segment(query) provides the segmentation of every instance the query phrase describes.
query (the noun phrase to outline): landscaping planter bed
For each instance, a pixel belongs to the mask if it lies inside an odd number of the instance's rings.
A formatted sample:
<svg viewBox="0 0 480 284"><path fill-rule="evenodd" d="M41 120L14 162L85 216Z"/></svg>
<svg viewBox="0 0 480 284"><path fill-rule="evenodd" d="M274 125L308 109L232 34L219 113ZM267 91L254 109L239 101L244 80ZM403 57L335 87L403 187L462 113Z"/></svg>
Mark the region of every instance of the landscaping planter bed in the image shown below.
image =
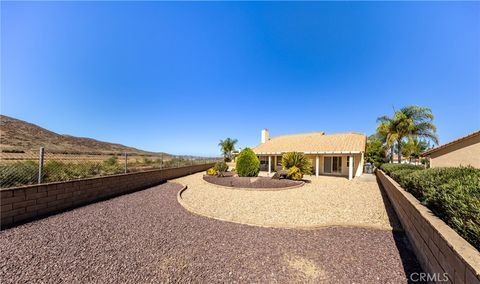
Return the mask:
<svg viewBox="0 0 480 284"><path fill-rule="evenodd" d="M273 179L269 177L248 177L228 176L224 177L210 176L204 175L203 179L208 182L217 185L235 188L255 188L259 189L274 188L285 188L297 186L300 186L304 183L301 181L295 181L284 179L279 180Z"/></svg>

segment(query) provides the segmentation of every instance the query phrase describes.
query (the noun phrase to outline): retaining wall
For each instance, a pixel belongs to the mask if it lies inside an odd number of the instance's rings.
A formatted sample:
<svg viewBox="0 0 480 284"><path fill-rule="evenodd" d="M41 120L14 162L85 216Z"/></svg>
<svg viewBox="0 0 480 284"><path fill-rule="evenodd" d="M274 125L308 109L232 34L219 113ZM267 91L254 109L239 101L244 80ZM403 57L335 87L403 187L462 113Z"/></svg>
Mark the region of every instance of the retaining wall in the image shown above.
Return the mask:
<svg viewBox="0 0 480 284"><path fill-rule="evenodd" d="M424 271L430 274L430 277L437 277L431 282L446 283L480 283L480 253L476 249L460 236L444 222L433 214L429 209L421 204L413 195L401 188L399 184L389 177L383 171L377 170L377 176L383 186L412 245L418 259ZM444 282L445 278L444 275L448 275L448 280Z"/></svg>
<svg viewBox="0 0 480 284"><path fill-rule="evenodd" d="M136 191L157 185L167 180L206 170L215 164L203 164L176 168L156 170L94 178L70 181L27 186L5 189L0 189L0 228L5 228L10 227L16 224L39 218L97 201L127 193Z"/></svg>

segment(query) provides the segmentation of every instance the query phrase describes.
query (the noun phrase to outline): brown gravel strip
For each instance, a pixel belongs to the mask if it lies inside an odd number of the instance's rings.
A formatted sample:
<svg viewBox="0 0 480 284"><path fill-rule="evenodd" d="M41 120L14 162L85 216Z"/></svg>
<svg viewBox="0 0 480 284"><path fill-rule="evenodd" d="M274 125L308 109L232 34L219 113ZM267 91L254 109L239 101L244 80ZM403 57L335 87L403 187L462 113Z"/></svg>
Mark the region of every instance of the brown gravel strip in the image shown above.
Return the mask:
<svg viewBox="0 0 480 284"><path fill-rule="evenodd" d="M182 185L167 183L156 187L80 208L0 232L0 283L42 282L47 283L156 283L174 282L217 283L221 282L262 283L318 282L327 283L406 283L406 273L420 270L415 258L406 247L406 238L401 233L388 231L357 228L331 228L308 230L274 229L254 227L218 221L189 213L177 203L176 196Z"/></svg>
<svg viewBox="0 0 480 284"><path fill-rule="evenodd" d="M232 177L234 176L226 177L221 177L204 175L203 179L208 182L217 185L230 187L235 188L253 188L257 189L274 188L286 188L296 186L300 186L303 182L284 179L279 180L268 177Z"/></svg>

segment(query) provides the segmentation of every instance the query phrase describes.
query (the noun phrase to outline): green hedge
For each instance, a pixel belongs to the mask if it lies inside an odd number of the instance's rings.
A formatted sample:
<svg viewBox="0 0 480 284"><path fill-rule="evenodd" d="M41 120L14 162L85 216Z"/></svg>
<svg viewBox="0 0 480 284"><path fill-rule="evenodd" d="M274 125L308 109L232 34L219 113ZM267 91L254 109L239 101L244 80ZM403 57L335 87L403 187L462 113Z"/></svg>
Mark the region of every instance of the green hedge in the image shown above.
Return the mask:
<svg viewBox="0 0 480 284"><path fill-rule="evenodd" d="M380 166L380 168L388 175L390 175L392 172L400 170L407 170L405 169L414 170L420 170L425 168L422 166L407 164L393 164L385 163Z"/></svg>
<svg viewBox="0 0 480 284"><path fill-rule="evenodd" d="M472 167L444 168L434 168L422 170L415 168L410 165L385 164L380 167L405 189L410 192L423 204L475 247L480 251L480 169L476 169Z"/></svg>
<svg viewBox="0 0 480 284"><path fill-rule="evenodd" d="M393 171L390 174L390 175L394 180L398 182L401 186L405 188L404 181L407 180L409 175L414 172L419 171L419 169L399 169L401 170Z"/></svg>

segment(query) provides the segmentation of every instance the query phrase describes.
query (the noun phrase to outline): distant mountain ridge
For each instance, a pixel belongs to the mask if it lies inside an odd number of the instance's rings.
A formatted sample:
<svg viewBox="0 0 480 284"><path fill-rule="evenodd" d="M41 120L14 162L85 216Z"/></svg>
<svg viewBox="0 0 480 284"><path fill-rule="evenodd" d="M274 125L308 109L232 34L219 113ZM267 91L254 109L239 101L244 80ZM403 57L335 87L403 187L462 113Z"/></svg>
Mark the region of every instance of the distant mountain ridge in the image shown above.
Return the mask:
<svg viewBox="0 0 480 284"><path fill-rule="evenodd" d="M48 152L67 153L95 153L102 154L121 153L126 152L131 154L146 155L170 155L166 153L158 152L151 152L138 149L120 144L101 141L95 139L58 134L34 124L4 115L0 115L0 148L2 152L33 150L37 150L43 146Z"/></svg>

